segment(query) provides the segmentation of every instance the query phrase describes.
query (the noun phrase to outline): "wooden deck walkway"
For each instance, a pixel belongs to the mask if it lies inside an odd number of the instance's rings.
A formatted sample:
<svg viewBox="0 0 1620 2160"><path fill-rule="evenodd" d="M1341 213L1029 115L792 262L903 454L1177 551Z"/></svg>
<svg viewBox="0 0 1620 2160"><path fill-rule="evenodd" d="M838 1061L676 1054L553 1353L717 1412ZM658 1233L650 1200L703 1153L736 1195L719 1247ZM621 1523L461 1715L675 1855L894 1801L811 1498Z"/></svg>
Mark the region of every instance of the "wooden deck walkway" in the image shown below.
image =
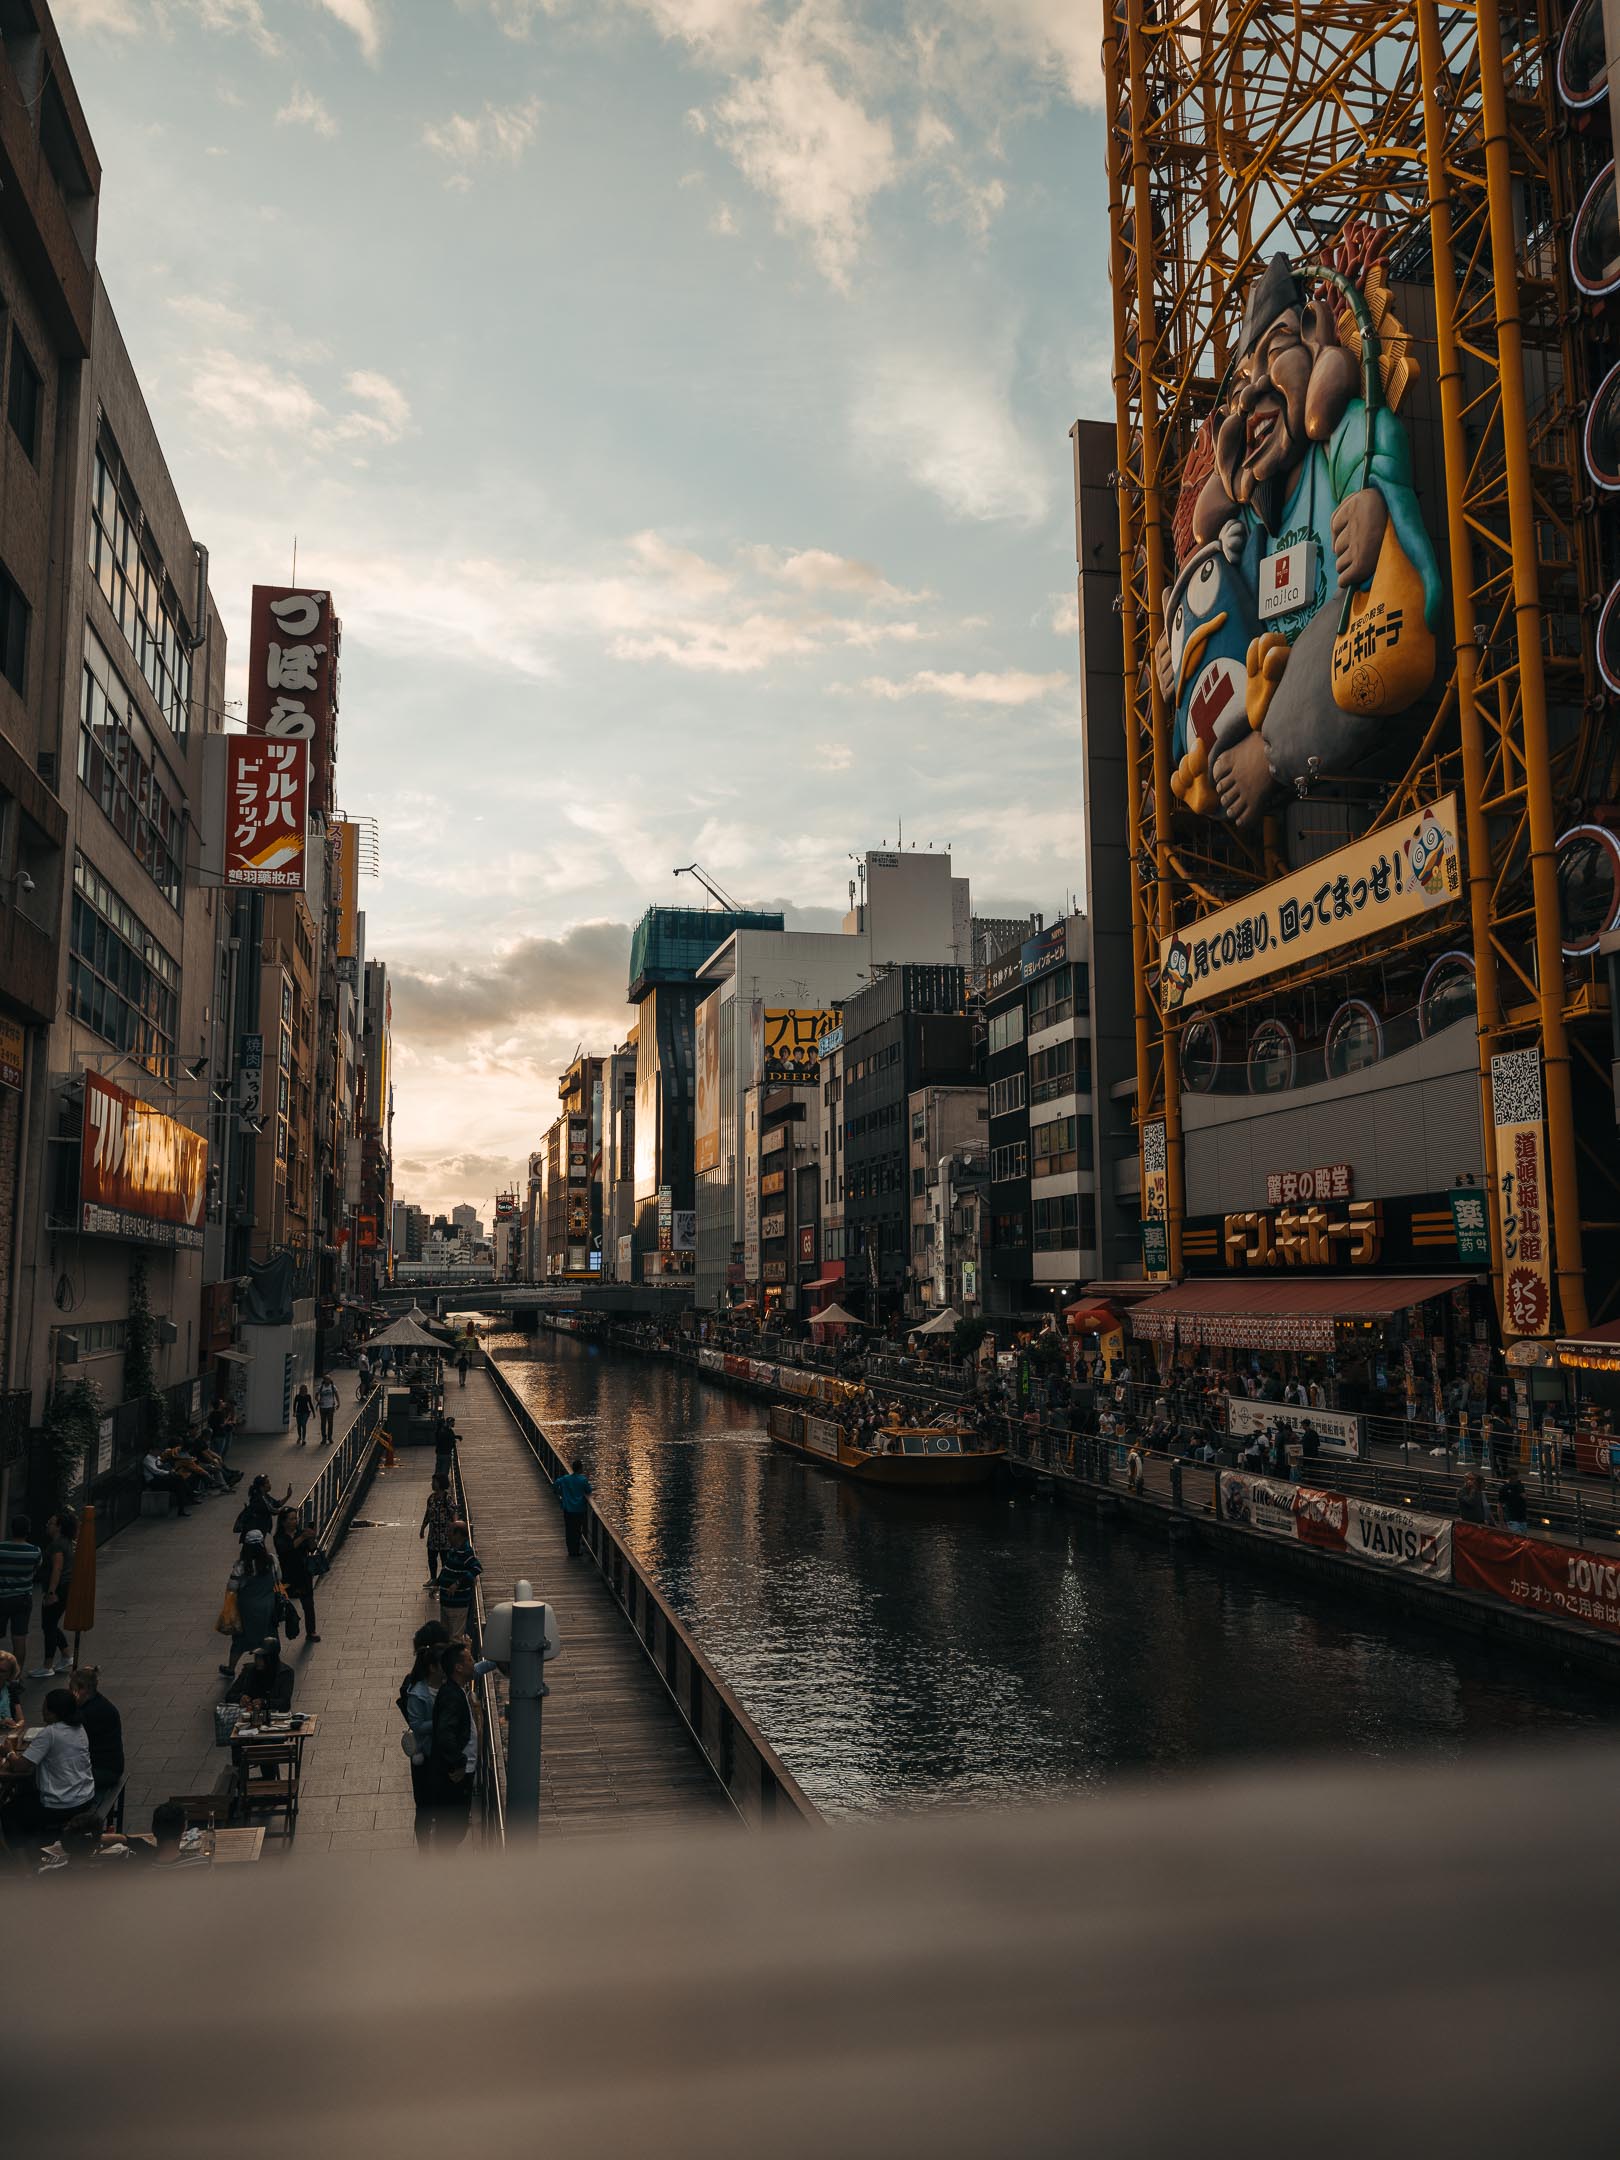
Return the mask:
<svg viewBox="0 0 1620 2160"><path fill-rule="evenodd" d="M483 1573L486 1605L508 1598L517 1579L526 1579L555 1612L562 1650L546 1669L550 1694L543 1710L541 1830L574 1833L736 1823L732 1812L626 1619L589 1557L568 1559L559 1509L538 1466L486 1373L476 1370L446 1397L460 1437L459 1462Z"/></svg>

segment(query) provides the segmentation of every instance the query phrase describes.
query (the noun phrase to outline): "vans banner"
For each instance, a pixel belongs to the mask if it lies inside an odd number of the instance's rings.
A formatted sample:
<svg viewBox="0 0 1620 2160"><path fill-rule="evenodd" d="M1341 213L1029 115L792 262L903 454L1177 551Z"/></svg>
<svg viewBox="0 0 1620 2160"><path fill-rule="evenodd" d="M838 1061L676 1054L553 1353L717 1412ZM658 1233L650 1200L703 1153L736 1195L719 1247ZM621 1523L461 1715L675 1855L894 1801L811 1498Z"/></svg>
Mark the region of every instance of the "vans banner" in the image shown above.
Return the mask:
<svg viewBox="0 0 1620 2160"><path fill-rule="evenodd" d="M1348 1506L1346 1549L1352 1557L1447 1582L1453 1578L1452 1537L1454 1525L1449 1519L1350 1498Z"/></svg>

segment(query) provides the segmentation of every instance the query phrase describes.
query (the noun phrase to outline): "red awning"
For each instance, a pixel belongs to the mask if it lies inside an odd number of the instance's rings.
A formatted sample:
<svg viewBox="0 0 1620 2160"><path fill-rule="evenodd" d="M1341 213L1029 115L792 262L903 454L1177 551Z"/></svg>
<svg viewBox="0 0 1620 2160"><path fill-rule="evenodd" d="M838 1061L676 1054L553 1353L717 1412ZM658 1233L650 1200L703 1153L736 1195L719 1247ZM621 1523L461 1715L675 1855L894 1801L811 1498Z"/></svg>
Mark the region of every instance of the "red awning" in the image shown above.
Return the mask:
<svg viewBox="0 0 1620 2160"><path fill-rule="evenodd" d="M805 1292L817 1291L845 1287L845 1276L840 1275L827 1275L799 1286Z"/></svg>
<svg viewBox="0 0 1620 2160"><path fill-rule="evenodd" d="M1620 1343L1620 1319L1588 1326L1579 1337L1566 1338L1560 1341L1559 1349L1578 1349L1585 1344L1613 1346Z"/></svg>
<svg viewBox="0 0 1620 2160"><path fill-rule="evenodd" d="M1330 1352L1335 1348L1335 1322L1384 1318L1474 1281L1474 1276L1317 1278L1295 1277L1278 1280L1189 1279L1134 1306L1127 1315L1133 1334L1148 1340L1206 1346Z"/></svg>
<svg viewBox="0 0 1620 2160"><path fill-rule="evenodd" d="M1119 1329L1121 1325L1120 1317L1110 1305L1081 1299L1064 1308L1064 1316L1072 1332L1111 1332Z"/></svg>

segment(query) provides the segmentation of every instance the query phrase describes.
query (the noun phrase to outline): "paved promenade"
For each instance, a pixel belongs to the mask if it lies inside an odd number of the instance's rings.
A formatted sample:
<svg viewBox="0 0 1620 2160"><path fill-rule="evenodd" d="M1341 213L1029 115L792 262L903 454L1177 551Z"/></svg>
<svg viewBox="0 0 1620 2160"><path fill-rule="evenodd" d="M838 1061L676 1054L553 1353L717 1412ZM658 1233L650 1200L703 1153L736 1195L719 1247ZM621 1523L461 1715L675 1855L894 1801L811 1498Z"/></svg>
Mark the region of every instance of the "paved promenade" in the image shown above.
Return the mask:
<svg viewBox="0 0 1620 2160"><path fill-rule="evenodd" d="M459 1462L484 1573L486 1605L510 1596L516 1579L526 1578L555 1611L562 1653L546 1667L551 1694L543 1709L541 1829L583 1834L626 1828L668 1828L736 1821L624 1616L589 1557L567 1558L560 1512L545 1479L485 1371L476 1370L463 1391L452 1384L445 1397L460 1437Z"/></svg>
<svg viewBox="0 0 1620 2160"><path fill-rule="evenodd" d="M436 1609L421 1593L426 1567L417 1532L433 1466L430 1449L401 1449L397 1471L376 1475L359 1514L368 1527L352 1527L315 1592L320 1643L283 1644L283 1656L295 1671L295 1706L320 1713L320 1729L307 1751L298 1829L292 1852L335 1851L353 1858L413 1843L413 1806L394 1695L410 1660L410 1636ZM190 1520L143 1517L118 1534L98 1555L97 1626L83 1643L83 1657L101 1666L103 1692L122 1714L127 1764L126 1820L130 1828L145 1828L152 1808L173 1793L209 1791L229 1758L214 1745L212 1711L227 1685L216 1672L228 1645L212 1631L239 1543L232 1530L246 1482L235 1493L202 1501ZM296 1501L313 1485L330 1453L314 1443L300 1450L289 1435L234 1441L230 1463L249 1477L265 1470L277 1495L291 1487ZM339 1438L355 1415L353 1374L340 1373ZM26 1700L34 1712L43 1687L33 1682Z"/></svg>

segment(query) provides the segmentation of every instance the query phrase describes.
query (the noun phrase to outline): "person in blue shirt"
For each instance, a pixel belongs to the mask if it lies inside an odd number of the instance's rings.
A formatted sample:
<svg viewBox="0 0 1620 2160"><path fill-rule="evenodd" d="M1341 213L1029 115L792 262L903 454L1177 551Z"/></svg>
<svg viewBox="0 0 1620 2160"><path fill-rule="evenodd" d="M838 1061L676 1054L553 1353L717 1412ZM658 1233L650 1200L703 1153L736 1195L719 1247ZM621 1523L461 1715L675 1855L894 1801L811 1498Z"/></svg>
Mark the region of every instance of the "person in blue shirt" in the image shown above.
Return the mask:
<svg viewBox="0 0 1620 2160"><path fill-rule="evenodd" d="M593 1487L584 1473L583 1462L575 1460L570 1471L555 1479L554 1489L562 1510L567 1552L571 1558L581 1554L588 1502Z"/></svg>

